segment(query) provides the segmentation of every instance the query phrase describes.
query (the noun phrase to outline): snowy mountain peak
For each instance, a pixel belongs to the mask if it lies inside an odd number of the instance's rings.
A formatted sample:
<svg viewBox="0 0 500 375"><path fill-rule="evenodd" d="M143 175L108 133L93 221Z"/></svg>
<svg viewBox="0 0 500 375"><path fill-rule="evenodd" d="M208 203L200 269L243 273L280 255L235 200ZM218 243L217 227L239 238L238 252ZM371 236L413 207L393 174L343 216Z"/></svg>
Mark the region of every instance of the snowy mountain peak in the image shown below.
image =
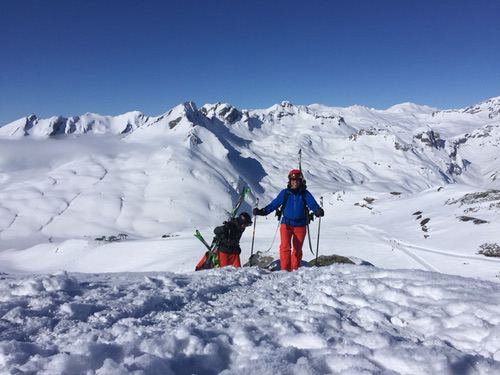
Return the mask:
<svg viewBox="0 0 500 375"><path fill-rule="evenodd" d="M167 115L173 114L173 113L186 116L189 117L194 116L198 111L198 109L195 103L191 101L187 101L187 102L182 103L174 107L169 111L168 110Z"/></svg>
<svg viewBox="0 0 500 375"><path fill-rule="evenodd" d="M200 110L206 117L211 119L216 118L224 122L229 124L233 124L238 121L242 119L243 113L231 104L219 102L215 104L205 104Z"/></svg>
<svg viewBox="0 0 500 375"><path fill-rule="evenodd" d="M483 113L487 115L490 120L496 117L500 114L500 96L497 96L484 101L475 105L466 108L461 112L472 114L481 114Z"/></svg>
<svg viewBox="0 0 500 375"><path fill-rule="evenodd" d="M198 111L198 109L195 103L191 101L187 101L182 104L184 107L186 111L186 113L194 113Z"/></svg>
<svg viewBox="0 0 500 375"><path fill-rule="evenodd" d="M62 116L54 116L47 119L39 119L35 114L25 118L17 120L0 128L0 138L21 138L27 136L31 136L35 138L45 138L69 135L92 134L127 134L143 124L145 117L141 112L135 111L116 116L103 116L91 113L86 113L83 115L66 118Z"/></svg>
<svg viewBox="0 0 500 375"><path fill-rule="evenodd" d="M403 113L426 114L431 114L439 109L424 105L420 105L410 102L405 102L403 103L397 104L388 108L386 112L399 113Z"/></svg>
<svg viewBox="0 0 500 375"><path fill-rule="evenodd" d="M287 101L282 101L280 104L276 104L265 110L261 111L254 111L264 115L263 119L268 119L272 121L277 120L279 121L283 118L290 116L294 116L301 112L301 108L303 109L308 107L295 106L291 102Z"/></svg>
<svg viewBox="0 0 500 375"><path fill-rule="evenodd" d="M166 121L168 122L168 127L171 129L175 127L182 119L186 119L190 123L195 123L197 120L200 114L197 107L195 103L191 101L187 101L174 107L166 113L156 118L151 119L151 121L146 125L150 126L156 124L158 125Z"/></svg>

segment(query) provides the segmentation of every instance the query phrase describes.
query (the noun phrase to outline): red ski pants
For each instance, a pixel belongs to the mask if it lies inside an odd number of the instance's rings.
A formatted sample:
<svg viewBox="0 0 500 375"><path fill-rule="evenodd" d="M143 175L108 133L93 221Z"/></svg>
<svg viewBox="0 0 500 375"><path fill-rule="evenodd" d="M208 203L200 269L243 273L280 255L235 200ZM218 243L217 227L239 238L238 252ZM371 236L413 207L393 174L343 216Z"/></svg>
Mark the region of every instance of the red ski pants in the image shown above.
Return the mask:
<svg viewBox="0 0 500 375"><path fill-rule="evenodd" d="M280 247L280 269L290 271L298 269L302 258L302 248L306 233L306 226L296 227L284 224L280 224L280 236L281 240ZM292 243L294 248L291 250Z"/></svg>
<svg viewBox="0 0 500 375"><path fill-rule="evenodd" d="M241 267L240 258L239 254L235 253L234 254L224 253L220 251L219 252L219 259L220 267L232 266L237 267Z"/></svg>

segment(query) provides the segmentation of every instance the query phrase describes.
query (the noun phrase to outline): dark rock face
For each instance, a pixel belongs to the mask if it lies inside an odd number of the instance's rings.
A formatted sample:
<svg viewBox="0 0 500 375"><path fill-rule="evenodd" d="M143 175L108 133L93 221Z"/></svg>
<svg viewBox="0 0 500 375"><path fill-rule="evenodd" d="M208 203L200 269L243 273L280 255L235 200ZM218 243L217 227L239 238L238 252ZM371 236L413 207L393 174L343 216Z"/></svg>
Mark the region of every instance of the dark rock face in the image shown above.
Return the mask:
<svg viewBox="0 0 500 375"><path fill-rule="evenodd" d="M239 121L243 118L243 113L236 108L231 105L227 104L218 103L209 107L204 107L198 112L209 119L214 119L214 117L226 123L233 124Z"/></svg>
<svg viewBox="0 0 500 375"><path fill-rule="evenodd" d="M488 221L481 219L473 217L467 216L458 216L459 220L466 222L471 221L473 221L474 224L479 225L477 224L482 224L489 223Z"/></svg>
<svg viewBox="0 0 500 375"><path fill-rule="evenodd" d="M169 128L172 129L182 120L182 117L179 117L169 122Z"/></svg>
<svg viewBox="0 0 500 375"><path fill-rule="evenodd" d="M243 265L244 267L253 266L257 266L263 268L274 270L279 270L279 266L275 269L276 263L279 264L279 260L274 260L274 258L259 251L253 255L249 261ZM333 254L327 256L323 255L318 257L317 265L315 259L309 262L303 262L302 266L328 266L334 264L357 264L348 258L343 256Z"/></svg>
<svg viewBox="0 0 500 375"><path fill-rule="evenodd" d="M441 139L439 133L432 131L434 130L430 130L416 135L415 134L414 138L431 147L436 149L440 149L444 148L445 144L445 140Z"/></svg>
<svg viewBox="0 0 500 375"><path fill-rule="evenodd" d="M68 120L61 117L59 117L54 123L52 126L52 132L48 135L51 137L53 137L57 135L65 134L66 125Z"/></svg>
<svg viewBox="0 0 500 375"><path fill-rule="evenodd" d="M258 251L250 258L248 262L243 265L244 267L251 266L256 266L262 268L266 268L272 263L274 259L272 256L266 255L259 251Z"/></svg>
<svg viewBox="0 0 500 375"><path fill-rule="evenodd" d="M242 114L234 107L225 107L221 109L221 111L217 114L220 116L224 118L224 120L231 124L233 124L238 121L242 118Z"/></svg>
<svg viewBox="0 0 500 375"><path fill-rule="evenodd" d="M466 194L462 197L458 199L450 199L445 203L448 205L459 203L460 206L473 204L485 202L491 202L500 201L500 190L491 189L483 192L481 192Z"/></svg>
<svg viewBox="0 0 500 375"><path fill-rule="evenodd" d="M463 110L464 113L475 114L485 111L488 113L488 118L492 119L500 114L500 97L495 97L497 98L492 98L488 100L473 106L471 106Z"/></svg>
<svg viewBox="0 0 500 375"><path fill-rule="evenodd" d="M480 244L480 249L478 253L479 254L484 255L490 257L500 257L500 246L496 243L485 243L481 245Z"/></svg>
<svg viewBox="0 0 500 375"><path fill-rule="evenodd" d="M189 143L191 146L195 146L204 143L196 133L195 131L191 130L188 134L186 138L186 139Z"/></svg>
<svg viewBox="0 0 500 375"><path fill-rule="evenodd" d="M379 134L379 131L380 133L381 129L372 128L368 128L366 129L364 128L359 130L355 133L353 134L348 138L352 141L355 141L360 137L365 135L372 136Z"/></svg>
<svg viewBox="0 0 500 375"><path fill-rule="evenodd" d="M337 255L333 254L335 255L331 255L325 256L323 255L318 257L318 258L316 263L316 259L313 260L308 263L312 266L326 266L334 264L356 264L348 258L343 256Z"/></svg>
<svg viewBox="0 0 500 375"><path fill-rule="evenodd" d="M457 157L459 149L461 145L466 143L468 138L467 134L465 138L461 138L453 142L452 147L452 151L449 156L450 156L451 162L447 164L448 168L448 173L453 175L459 175L463 173L471 163L471 162L465 159L461 159L461 166L460 161Z"/></svg>
<svg viewBox="0 0 500 375"><path fill-rule="evenodd" d="M29 132L38 121L37 117L34 115L32 115L26 118L26 123L24 126L24 136L28 136L29 134Z"/></svg>
<svg viewBox="0 0 500 375"><path fill-rule="evenodd" d="M407 151L411 150L412 146L408 144L402 144L396 141L395 143L394 141L394 146L396 150Z"/></svg>
<svg viewBox="0 0 500 375"><path fill-rule="evenodd" d="M133 129L133 127L129 122L126 127L121 133L122 134L126 134L132 131Z"/></svg>

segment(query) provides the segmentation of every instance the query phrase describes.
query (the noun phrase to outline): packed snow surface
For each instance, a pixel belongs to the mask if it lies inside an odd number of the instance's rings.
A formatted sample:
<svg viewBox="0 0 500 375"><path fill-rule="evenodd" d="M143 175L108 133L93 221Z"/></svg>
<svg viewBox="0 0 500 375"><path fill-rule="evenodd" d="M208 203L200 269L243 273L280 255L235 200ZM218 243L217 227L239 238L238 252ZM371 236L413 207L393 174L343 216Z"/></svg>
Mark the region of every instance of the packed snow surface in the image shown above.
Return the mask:
<svg viewBox="0 0 500 375"><path fill-rule="evenodd" d="M331 266L320 268L304 268L292 273L270 272L255 268L225 269L184 274L162 273L104 274L100 275L56 273L51 275L29 276L2 275L0 282L0 373L77 374L279 374L498 374L500 370L500 291L497 284L424 271L387 270L366 266Z"/></svg>

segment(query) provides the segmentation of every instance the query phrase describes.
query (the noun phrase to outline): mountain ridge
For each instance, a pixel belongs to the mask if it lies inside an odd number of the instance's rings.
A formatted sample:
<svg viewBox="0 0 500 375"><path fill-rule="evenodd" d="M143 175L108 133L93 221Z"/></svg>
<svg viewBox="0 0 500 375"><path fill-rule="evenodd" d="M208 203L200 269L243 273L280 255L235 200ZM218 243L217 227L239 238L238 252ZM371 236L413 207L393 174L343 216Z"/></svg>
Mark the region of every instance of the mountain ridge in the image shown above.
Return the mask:
<svg viewBox="0 0 500 375"><path fill-rule="evenodd" d="M219 102L214 104L205 104L198 109L197 105L191 101L184 102L158 116L149 116L139 111L132 111L114 116L91 113L69 117L55 116L43 119L34 114L24 117L0 126L0 138L19 138L25 136L32 136L40 138L66 135L93 134L124 134L132 132L142 126L150 126L171 113L183 109L184 115L189 119L201 114L211 119L216 117L227 123L232 124L242 120L248 122L251 117L265 121L271 119L277 121L289 116L304 115L313 116L317 119L328 119L337 118L345 121L345 114L364 114L375 117L379 114L399 114L429 115L433 117L439 114L464 114L473 115L484 114L488 119L492 120L500 114L500 96L490 98L465 108L442 110L424 105L407 102L397 104L383 110L357 105L346 107L331 107L319 104L303 105L295 105L288 101L284 101L265 109L239 109L231 104Z"/></svg>
<svg viewBox="0 0 500 375"><path fill-rule="evenodd" d="M409 196L451 185L468 193L500 188L500 117L489 117L496 109L497 100L479 104L479 112L435 112L403 103L400 109L416 108L418 112L373 110L362 106L342 108L295 105L286 101L261 110L241 110L228 103L211 103L198 108L194 102L181 103L159 116L152 117L136 111L113 117L88 114L67 118L60 116L44 119L30 116L0 129L0 223L0 242L23 238L54 237L79 238L83 235L125 233L146 237L158 235L168 227L172 233L196 226L216 225L223 219L243 186L251 186L252 192L242 208L248 212L256 198L269 202L285 186L288 170L298 167L298 150L302 150L302 168L309 190L329 198L328 205L335 203L334 192L364 193L368 196L393 193Z"/></svg>

